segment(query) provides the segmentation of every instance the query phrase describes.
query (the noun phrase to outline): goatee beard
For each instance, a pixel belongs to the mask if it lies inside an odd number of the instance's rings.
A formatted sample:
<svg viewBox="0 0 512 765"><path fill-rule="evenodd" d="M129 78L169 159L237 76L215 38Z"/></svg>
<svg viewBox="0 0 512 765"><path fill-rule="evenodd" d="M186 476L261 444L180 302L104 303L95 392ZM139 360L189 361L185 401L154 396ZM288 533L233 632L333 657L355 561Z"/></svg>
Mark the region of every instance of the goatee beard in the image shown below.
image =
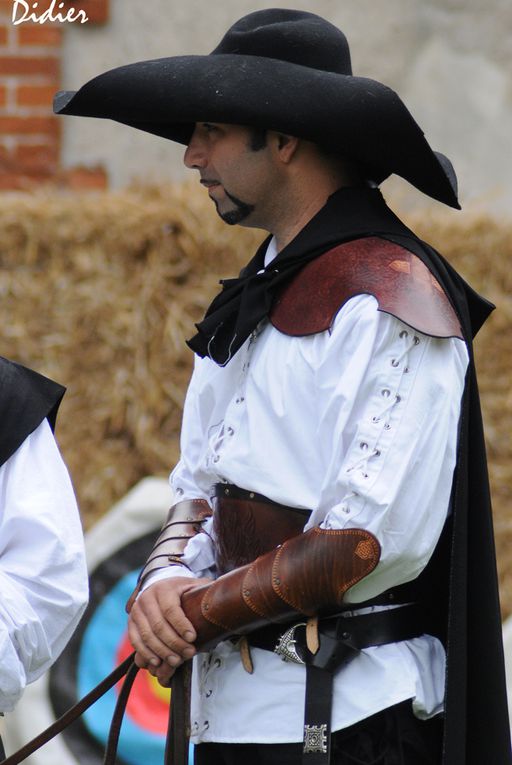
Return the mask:
<svg viewBox="0 0 512 765"><path fill-rule="evenodd" d="M223 221L229 225L235 225L246 219L254 210L255 206L244 202L232 195L224 188L225 195L232 201L235 206L235 209L225 212L220 212L218 202L214 200L217 212Z"/></svg>

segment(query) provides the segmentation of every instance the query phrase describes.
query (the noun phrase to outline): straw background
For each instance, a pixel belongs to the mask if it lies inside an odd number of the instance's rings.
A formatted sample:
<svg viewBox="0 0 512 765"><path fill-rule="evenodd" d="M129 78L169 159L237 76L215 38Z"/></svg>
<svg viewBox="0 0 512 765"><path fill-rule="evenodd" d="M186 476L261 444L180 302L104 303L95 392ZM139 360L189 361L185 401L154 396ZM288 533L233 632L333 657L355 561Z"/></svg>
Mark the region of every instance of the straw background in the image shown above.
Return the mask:
<svg viewBox="0 0 512 765"><path fill-rule="evenodd" d="M235 275L261 240L262 233L224 226L217 218L203 190L181 185L83 195L45 191L2 195L0 209L0 317L2 329L1 354L48 375L69 387L59 417L57 436L74 481L86 528L143 476L167 474L179 456L178 440L184 396L193 356L184 343L218 287L219 277ZM512 324L512 222L502 223L482 214L446 215L434 212L408 215L408 224L440 250L471 284L499 307L476 339L476 348L493 492L496 536L504 616L512 613L512 510L512 458L510 436L512 421L512 393L509 383Z"/></svg>

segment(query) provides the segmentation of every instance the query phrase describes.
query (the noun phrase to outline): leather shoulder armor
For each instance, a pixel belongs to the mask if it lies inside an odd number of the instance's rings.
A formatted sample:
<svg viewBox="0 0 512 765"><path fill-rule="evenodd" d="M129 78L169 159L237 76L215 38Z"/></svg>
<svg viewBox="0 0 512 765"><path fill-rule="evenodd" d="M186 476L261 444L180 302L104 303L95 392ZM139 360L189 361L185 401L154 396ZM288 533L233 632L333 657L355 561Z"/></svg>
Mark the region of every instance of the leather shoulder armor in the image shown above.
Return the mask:
<svg viewBox="0 0 512 765"><path fill-rule="evenodd" d="M338 312L349 299L361 293L375 296L381 311L388 313L421 333L439 338L456 337L464 339L459 320L444 290L420 258L408 250L390 241L375 237L369 237L341 244L308 263L285 287L273 305L269 319L279 331L292 336L305 336L328 330L332 325Z"/></svg>

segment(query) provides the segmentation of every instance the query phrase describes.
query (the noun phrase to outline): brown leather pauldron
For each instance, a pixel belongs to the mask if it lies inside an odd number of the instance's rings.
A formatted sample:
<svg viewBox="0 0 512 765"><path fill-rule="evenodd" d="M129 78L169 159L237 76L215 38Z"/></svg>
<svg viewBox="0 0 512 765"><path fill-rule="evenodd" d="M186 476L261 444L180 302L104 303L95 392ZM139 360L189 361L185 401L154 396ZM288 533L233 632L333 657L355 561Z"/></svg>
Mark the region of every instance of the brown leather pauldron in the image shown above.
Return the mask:
<svg viewBox="0 0 512 765"><path fill-rule="evenodd" d="M408 250L390 241L377 237L368 237L341 244L308 263L285 287L275 302L270 314L270 321L281 332L294 336L311 335L330 329L338 312L350 298L360 294L369 294L375 296L381 311L391 314L417 331L435 337L463 337L460 323L454 309L442 288L422 260Z"/></svg>

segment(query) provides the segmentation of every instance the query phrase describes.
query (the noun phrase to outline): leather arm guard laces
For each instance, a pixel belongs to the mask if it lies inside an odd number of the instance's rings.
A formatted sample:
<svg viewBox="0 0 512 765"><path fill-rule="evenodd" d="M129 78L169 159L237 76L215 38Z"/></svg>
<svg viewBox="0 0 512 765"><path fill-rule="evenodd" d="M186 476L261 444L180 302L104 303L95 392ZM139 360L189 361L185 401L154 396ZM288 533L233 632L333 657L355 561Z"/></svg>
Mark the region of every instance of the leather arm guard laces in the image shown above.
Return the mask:
<svg viewBox="0 0 512 765"><path fill-rule="evenodd" d="M182 560L185 548L189 541L198 533L203 533L203 526L213 513L206 500L200 499L182 501L172 506L165 522L145 565L139 575L137 585L127 604L126 609L129 612L141 588L149 575L160 569L173 565L186 565Z"/></svg>

